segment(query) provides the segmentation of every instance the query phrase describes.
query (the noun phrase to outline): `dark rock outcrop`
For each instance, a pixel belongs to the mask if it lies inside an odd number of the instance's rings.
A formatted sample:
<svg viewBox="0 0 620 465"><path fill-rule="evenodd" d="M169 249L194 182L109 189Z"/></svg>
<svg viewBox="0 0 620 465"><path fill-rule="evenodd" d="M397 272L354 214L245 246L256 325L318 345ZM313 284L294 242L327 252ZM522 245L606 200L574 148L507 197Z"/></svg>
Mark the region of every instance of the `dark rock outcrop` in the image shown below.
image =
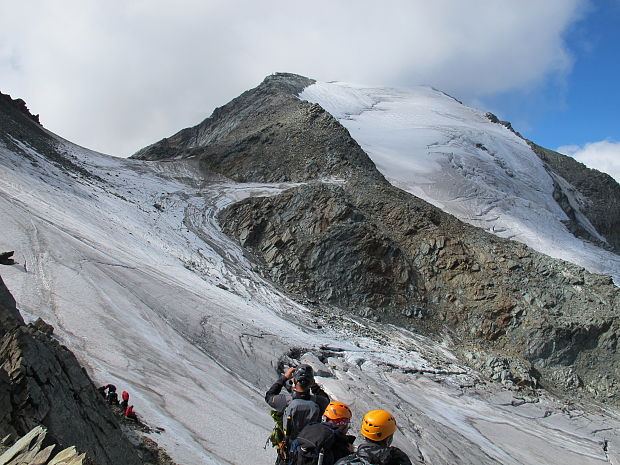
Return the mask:
<svg viewBox="0 0 620 465"><path fill-rule="evenodd" d="M64 448L72 446L85 453L98 465L133 464L137 465L142 463L135 449L122 433L117 420L99 395L89 377L69 350L33 325L25 326L16 309L14 300L0 279L0 437L10 434L16 437L22 436L38 425L44 425L48 430L48 439Z"/></svg>
<svg viewBox="0 0 620 465"><path fill-rule="evenodd" d="M36 123L40 125L39 115L33 115L28 108L25 101L19 98L17 99L12 99L10 95L0 92L0 104L5 106L10 107L16 112L28 118Z"/></svg>
<svg viewBox="0 0 620 465"><path fill-rule="evenodd" d="M53 145L50 136L39 123L37 115L36 120L28 110L24 101L20 99L12 99L10 95L4 94L0 92L0 127L2 127L2 131L0 131L0 141L16 152L21 153L28 157L28 152L16 141L26 141L34 148L38 150L42 153L46 153L53 150Z"/></svg>
<svg viewBox="0 0 620 465"><path fill-rule="evenodd" d="M15 263L15 260L11 257L14 255L14 251L10 251L8 252L4 252L0 253L0 264L7 265L11 265Z"/></svg>
<svg viewBox="0 0 620 465"><path fill-rule="evenodd" d="M224 212L221 217L226 232L238 239L242 246L251 248L267 266L271 278L286 286L288 290L309 299L317 299L347 307L367 307L378 308L408 305L419 300L421 292L412 258L403 252L400 245L353 202L342 187L318 183L287 191L275 199L250 199Z"/></svg>
<svg viewBox="0 0 620 465"><path fill-rule="evenodd" d="M0 278L0 338L4 336L5 333L17 327L24 325L24 321L21 315L17 309L15 300L5 285L1 277Z"/></svg>

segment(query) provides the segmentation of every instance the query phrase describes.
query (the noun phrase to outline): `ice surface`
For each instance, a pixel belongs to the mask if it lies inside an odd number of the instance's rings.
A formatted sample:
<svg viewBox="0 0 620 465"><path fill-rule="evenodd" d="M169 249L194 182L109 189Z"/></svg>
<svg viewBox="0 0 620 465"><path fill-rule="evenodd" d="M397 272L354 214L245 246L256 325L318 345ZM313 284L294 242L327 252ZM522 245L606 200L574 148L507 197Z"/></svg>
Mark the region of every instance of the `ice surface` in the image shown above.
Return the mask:
<svg viewBox="0 0 620 465"><path fill-rule="evenodd" d="M425 200L464 221L500 236L522 242L542 253L577 264L593 272L610 275L620 285L620 257L573 236L561 221L569 219L553 198L553 181L542 162L523 140L502 125L493 123L481 112L465 106L443 93L428 87L418 87L409 91L379 88L366 88L349 84L318 82L304 89L299 98L320 105L338 119L371 158L379 170L392 184ZM581 221L595 237L602 238L582 215Z"/></svg>
<svg viewBox="0 0 620 465"><path fill-rule="evenodd" d="M477 376L459 365L445 342L430 340L393 327L342 317L339 331L328 329L330 322L318 321L307 308L295 303L254 272L243 251L221 232L216 220L217 210L248 196L275 195L292 185L237 184L223 178L200 176L192 160L169 162L145 162L108 157L59 141L75 161L99 177L85 177L63 171L24 145L32 160L0 146L0 250L14 250L20 264L0 269L2 276L28 321L40 316L53 325L58 338L73 350L98 384L113 383L130 393L137 412L149 425L166 430L152 436L182 465L273 463L274 451L262 449L272 426L263 394L276 378L277 359L294 347L334 349L325 364L309 356L313 364L330 376L318 379L335 399L351 404L356 428L366 410L384 408L394 412L400 426L395 443L414 457L420 450L430 464L489 464L554 463L558 456L565 465L602 464L620 448L616 411L573 415L551 398L517 407L510 403L513 394L480 384ZM373 338L358 336L355 328L371 325ZM608 440L607 456L602 445ZM432 179L433 169L425 173Z"/></svg>

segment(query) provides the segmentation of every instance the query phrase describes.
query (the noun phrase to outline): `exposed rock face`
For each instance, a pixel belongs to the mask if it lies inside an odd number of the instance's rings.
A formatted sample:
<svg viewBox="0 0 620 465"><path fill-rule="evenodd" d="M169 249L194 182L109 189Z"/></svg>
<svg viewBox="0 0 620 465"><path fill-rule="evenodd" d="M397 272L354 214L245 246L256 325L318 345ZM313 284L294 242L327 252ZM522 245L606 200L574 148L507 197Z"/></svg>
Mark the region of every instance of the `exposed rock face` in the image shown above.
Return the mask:
<svg viewBox="0 0 620 465"><path fill-rule="evenodd" d="M285 285L288 289L306 298L335 303L347 307L367 306L375 308L402 306L419 299L421 291L417 286L414 263L410 257L402 251L400 246L351 201L342 187L322 184L314 184L288 191L275 199L251 199L225 212L221 218L227 232L238 239L241 244L254 250L267 266L272 279Z"/></svg>
<svg viewBox="0 0 620 465"><path fill-rule="evenodd" d="M247 92L223 107L216 109L211 117L195 127L184 130L169 138L152 145L138 152L133 157L142 159L155 160L165 158L198 157L204 169L217 172L240 182L253 181L277 182L282 181L304 181L326 177L347 177L359 172L382 178L371 161L342 125L318 105L299 100L296 96L302 89L314 81L292 75L278 74L266 78L260 86Z"/></svg>
<svg viewBox="0 0 620 465"><path fill-rule="evenodd" d="M36 123L40 125L39 115L33 115L28 108L25 101L22 99L12 99L10 95L0 92L0 101L3 105L8 106L13 108L15 112L21 113L24 116L30 119Z"/></svg>
<svg viewBox="0 0 620 465"><path fill-rule="evenodd" d="M588 168L577 160L529 142L533 150L546 164L551 172L558 174L572 185L568 186L559 185L556 180L556 199L572 221L573 227L572 231L577 235L596 242L600 242L581 226L577 216L578 212L583 213L587 219L606 240L609 248L620 255L620 185L610 175ZM576 206L567 200L570 196L578 198Z"/></svg>
<svg viewBox="0 0 620 465"><path fill-rule="evenodd" d="M4 252L0 253L0 264L7 265L11 265L15 263L14 259L12 257L14 253L14 251L10 251L8 252Z"/></svg>
<svg viewBox="0 0 620 465"><path fill-rule="evenodd" d="M18 145L15 140L27 140L37 149L44 153L50 152L51 146L51 139L47 133L35 118L31 114L28 110L25 103L20 99L13 100L9 95L0 93L0 124L3 129L0 133L0 142L5 144L21 153L25 153L24 148Z"/></svg>
<svg viewBox="0 0 620 465"><path fill-rule="evenodd" d="M254 253L269 277L304 300L328 303L358 314L422 331L433 331L447 326L464 347L498 351L510 357L521 372L525 364L536 370L521 376L527 386L542 373L541 384L550 388L564 389L564 373L571 367L587 388L601 399L618 391L620 376L616 342L620 325L614 310L620 303L620 293L609 277L593 275L580 268L533 251L522 244L506 241L464 224L398 189L382 184L351 183L355 186L310 185L290 190L277 197L248 199L222 212L221 219L225 231ZM609 377L609 386L597 376L603 373Z"/></svg>
<svg viewBox="0 0 620 465"><path fill-rule="evenodd" d="M6 287L0 276L0 339L7 332L14 328L24 325L24 321L16 307L16 303L13 297Z"/></svg>
<svg viewBox="0 0 620 465"><path fill-rule="evenodd" d="M85 453L99 465L136 464L142 463L133 447L122 434L118 422L96 390L93 384L72 353L45 333L33 326L25 326L15 308L14 301L0 279L0 295L2 302L0 309L2 328L0 343L0 437L7 435L22 436L38 425L47 426L49 439L63 447L76 446L80 451Z"/></svg>
<svg viewBox="0 0 620 465"><path fill-rule="evenodd" d="M472 365L488 365L490 375L514 379L516 384L532 385L538 382L549 388L587 390L602 400L618 395L620 358L617 351L619 292L609 277L593 275L576 266L544 256L519 243L504 240L467 225L386 182L363 151L338 122L319 107L299 100L294 96L304 79L279 74L215 112L212 117L196 127L173 136L174 142L155 144L136 155L141 158L198 157L205 170L218 172L239 181L313 181L275 197L247 199L220 213L223 230L252 252L268 277L305 301L318 303L317 312L334 305L350 312L424 331L449 329ZM465 354L482 350L493 354L489 362L483 352L476 358ZM330 178L343 178L346 182L318 182Z"/></svg>

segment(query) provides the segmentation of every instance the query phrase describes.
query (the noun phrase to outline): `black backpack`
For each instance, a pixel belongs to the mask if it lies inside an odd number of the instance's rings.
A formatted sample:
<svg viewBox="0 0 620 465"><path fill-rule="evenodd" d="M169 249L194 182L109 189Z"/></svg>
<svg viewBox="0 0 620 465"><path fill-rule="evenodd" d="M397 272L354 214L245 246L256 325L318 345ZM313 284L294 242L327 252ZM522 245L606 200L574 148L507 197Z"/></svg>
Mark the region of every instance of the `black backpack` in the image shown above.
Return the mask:
<svg viewBox="0 0 620 465"><path fill-rule="evenodd" d="M290 457L290 465L317 465L321 456L327 459L326 464L333 465L333 455L331 448L334 442L336 434L335 430L327 424L321 423L314 423L305 427L297 437L291 444Z"/></svg>

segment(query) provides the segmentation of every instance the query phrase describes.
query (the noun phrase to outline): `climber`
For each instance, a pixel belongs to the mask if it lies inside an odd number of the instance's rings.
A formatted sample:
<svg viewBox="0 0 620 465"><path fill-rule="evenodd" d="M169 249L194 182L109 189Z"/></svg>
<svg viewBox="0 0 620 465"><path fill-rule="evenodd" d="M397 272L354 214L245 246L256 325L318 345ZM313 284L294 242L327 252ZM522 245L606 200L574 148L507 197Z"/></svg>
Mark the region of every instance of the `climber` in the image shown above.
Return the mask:
<svg viewBox="0 0 620 465"><path fill-rule="evenodd" d="M102 396L105 400L107 397L106 391L107 389L107 385L105 385L97 388L97 390Z"/></svg>
<svg viewBox="0 0 620 465"><path fill-rule="evenodd" d="M119 403L118 398L118 394L115 392L108 392L107 400L109 404L114 405L118 405Z"/></svg>
<svg viewBox="0 0 620 465"><path fill-rule="evenodd" d="M359 445L356 453L347 456L339 460L335 465L351 465L355 464L376 465L412 465L411 461L407 455L397 447L391 446L393 435L397 428L396 421L390 413L384 410L372 410L365 415L362 422L361 433L365 438L365 442Z"/></svg>
<svg viewBox="0 0 620 465"><path fill-rule="evenodd" d="M355 437L350 435L346 435L352 415L349 406L341 402L332 401L325 410L321 423L313 423L305 426L291 445L291 465L333 465L337 460L354 452L353 445Z"/></svg>
<svg viewBox="0 0 620 465"><path fill-rule="evenodd" d="M118 395L116 391L116 386L112 385L113 384L110 384L106 385L108 391L107 396L107 402L113 405L118 405L119 403L118 399Z"/></svg>
<svg viewBox="0 0 620 465"><path fill-rule="evenodd" d="M272 416L277 423L270 438L273 446L278 448L278 456L275 464L287 463L289 459L289 451L290 445L297 435L306 425L320 421L322 414L330 401L329 397L315 381L312 367L305 364L295 367L291 367L272 385L265 395L265 400L273 409ZM287 392L281 393L282 389L287 384Z"/></svg>
<svg viewBox="0 0 620 465"><path fill-rule="evenodd" d="M123 391L122 394L122 400L120 404L121 409L124 411L128 408L129 393L127 391Z"/></svg>
<svg viewBox="0 0 620 465"><path fill-rule="evenodd" d="M129 419L133 420L137 422L138 420L136 413L133 410L133 405L129 405L125 411L125 417Z"/></svg>

